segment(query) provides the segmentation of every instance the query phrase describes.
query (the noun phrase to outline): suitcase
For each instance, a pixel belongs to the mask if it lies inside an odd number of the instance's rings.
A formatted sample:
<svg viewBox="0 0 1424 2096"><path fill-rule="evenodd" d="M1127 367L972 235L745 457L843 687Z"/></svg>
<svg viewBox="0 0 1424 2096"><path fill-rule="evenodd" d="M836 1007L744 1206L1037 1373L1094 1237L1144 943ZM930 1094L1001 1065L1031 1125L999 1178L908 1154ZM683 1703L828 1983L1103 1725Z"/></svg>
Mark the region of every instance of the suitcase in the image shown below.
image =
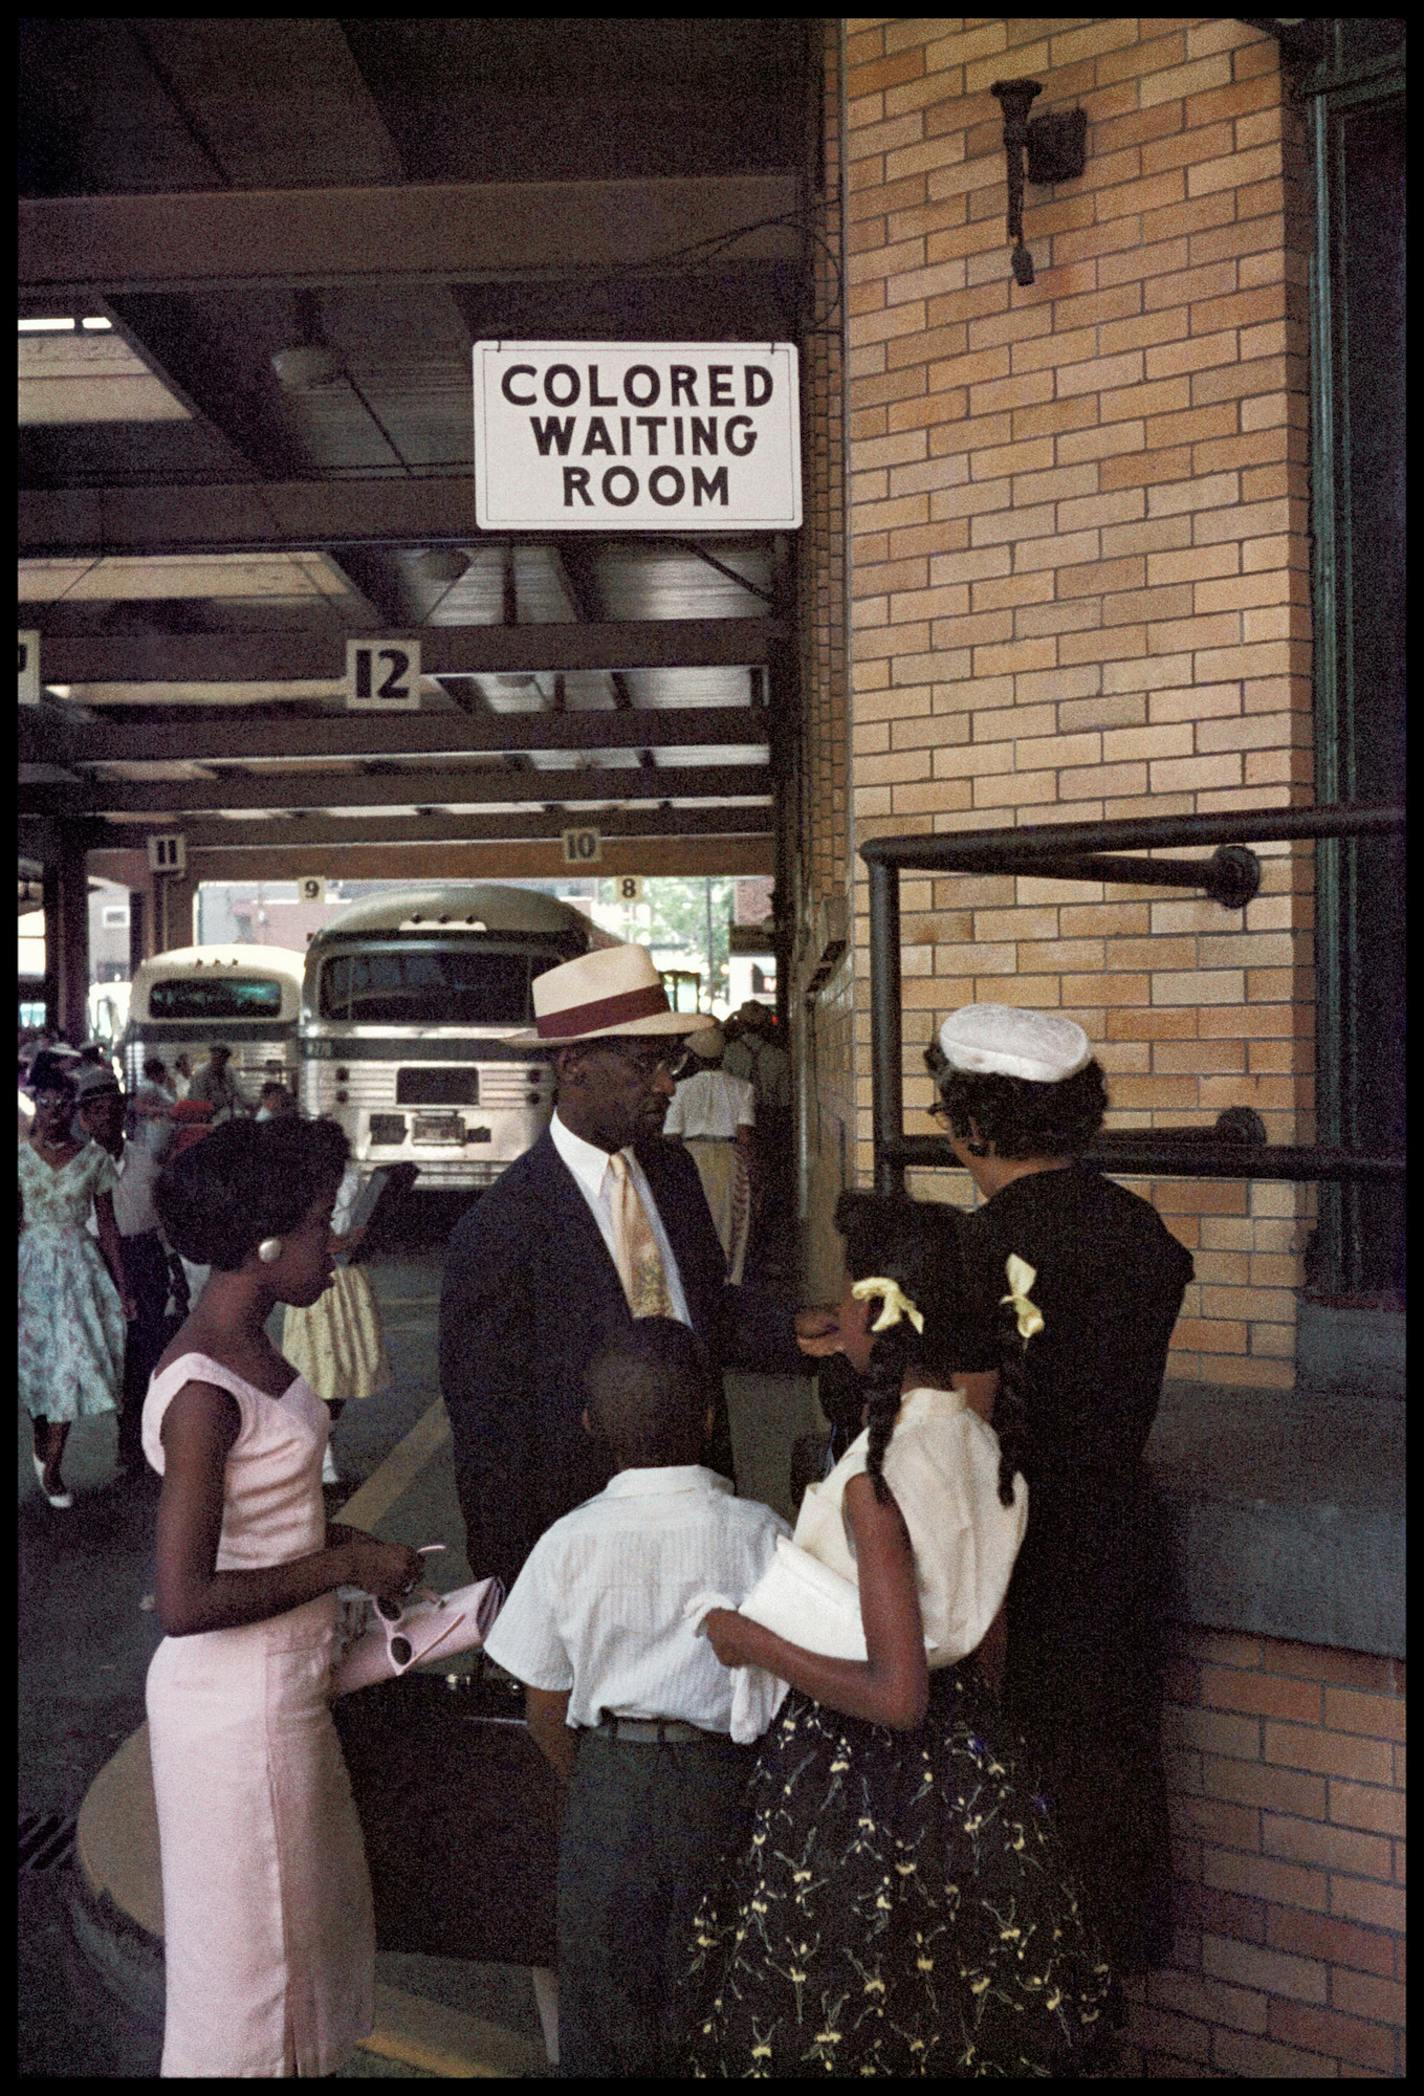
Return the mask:
<svg viewBox="0 0 1424 2096"><path fill-rule="evenodd" d="M554 1965L559 1802L555 1778L526 1730L521 1686L479 1663L470 1674L413 1673L336 1700L333 1709L364 1835L373 1891L378 1949L385 1951L544 1966Z"/></svg>

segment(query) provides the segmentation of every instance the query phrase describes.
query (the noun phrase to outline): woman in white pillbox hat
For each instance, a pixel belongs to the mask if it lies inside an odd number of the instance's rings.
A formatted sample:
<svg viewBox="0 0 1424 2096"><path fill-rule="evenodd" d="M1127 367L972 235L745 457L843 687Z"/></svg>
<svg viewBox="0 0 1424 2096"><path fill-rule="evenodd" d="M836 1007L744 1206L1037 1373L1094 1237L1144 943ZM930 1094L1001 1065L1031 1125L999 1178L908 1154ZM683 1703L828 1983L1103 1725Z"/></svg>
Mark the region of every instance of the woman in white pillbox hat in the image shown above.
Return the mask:
<svg viewBox="0 0 1424 2096"><path fill-rule="evenodd" d="M1083 1027L1062 1015L977 1003L950 1014L926 1055L940 1095L932 1110L983 1198L965 1238L977 1261L984 1330L964 1370L992 1369L1000 1304L1028 1286L1044 1323L1026 1353L1022 1380L1031 1518L1009 1592L1004 1701L1040 1757L1064 1832L1073 1844L1094 1919L1117 1972L1142 1969L1166 1939L1168 1848L1159 1740L1159 1646L1164 1608L1156 1518L1143 1456L1160 1398L1169 1341L1192 1270L1191 1258L1150 1205L1083 1161L1108 1108L1105 1078Z"/></svg>

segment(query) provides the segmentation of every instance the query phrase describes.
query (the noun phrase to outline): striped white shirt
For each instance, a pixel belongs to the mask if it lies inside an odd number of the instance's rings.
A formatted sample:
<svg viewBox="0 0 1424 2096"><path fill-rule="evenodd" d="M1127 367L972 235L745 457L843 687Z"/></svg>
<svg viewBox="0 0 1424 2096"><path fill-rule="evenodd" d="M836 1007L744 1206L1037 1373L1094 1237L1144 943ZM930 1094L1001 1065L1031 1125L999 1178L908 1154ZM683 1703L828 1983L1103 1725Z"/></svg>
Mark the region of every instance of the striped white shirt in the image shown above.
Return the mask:
<svg viewBox="0 0 1424 2096"><path fill-rule="evenodd" d="M664 1122L663 1135L692 1139L734 1139L741 1128L751 1128L755 1123L755 1094L750 1082L717 1069L700 1071L680 1081Z"/></svg>
<svg viewBox="0 0 1424 2096"><path fill-rule="evenodd" d="M709 1588L738 1596L750 1590L772 1559L776 1536L789 1534L786 1524L766 1505L734 1497L729 1481L701 1465L623 1470L599 1494L554 1524L536 1543L485 1643L490 1656L516 1678L538 1689L570 1692L568 1723L580 1727L596 1725L604 1714L681 1720L711 1732L730 1734L733 1677L683 1615L685 1603Z"/></svg>

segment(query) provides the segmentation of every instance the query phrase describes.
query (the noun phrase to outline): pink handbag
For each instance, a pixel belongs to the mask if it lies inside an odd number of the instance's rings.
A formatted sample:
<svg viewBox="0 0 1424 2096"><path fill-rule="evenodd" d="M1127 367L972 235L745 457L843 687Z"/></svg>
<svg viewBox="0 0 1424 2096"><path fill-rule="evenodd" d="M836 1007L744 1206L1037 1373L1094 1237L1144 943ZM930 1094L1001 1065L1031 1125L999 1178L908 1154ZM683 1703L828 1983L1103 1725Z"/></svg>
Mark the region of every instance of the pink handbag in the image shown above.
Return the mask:
<svg viewBox="0 0 1424 2096"><path fill-rule="evenodd" d="M411 1668L436 1657L449 1658L480 1647L505 1598L501 1581L488 1577L442 1596L423 1586L400 1610L365 1595L347 1642L333 1668L332 1694L338 1696L402 1675Z"/></svg>

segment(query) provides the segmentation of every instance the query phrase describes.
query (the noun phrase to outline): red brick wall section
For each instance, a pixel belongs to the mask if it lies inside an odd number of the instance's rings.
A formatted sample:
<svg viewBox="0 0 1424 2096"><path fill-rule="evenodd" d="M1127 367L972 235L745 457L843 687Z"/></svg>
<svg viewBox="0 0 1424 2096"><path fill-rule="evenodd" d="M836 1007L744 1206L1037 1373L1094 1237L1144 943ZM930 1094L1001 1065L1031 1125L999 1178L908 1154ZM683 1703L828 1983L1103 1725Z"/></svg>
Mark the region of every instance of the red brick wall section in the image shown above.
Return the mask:
<svg viewBox="0 0 1424 2096"><path fill-rule="evenodd" d="M1165 1736L1174 1830L1176 1929L1172 1962L1133 1984L1128 2072L1146 2077L1377 2078L1404 2074L1404 1664L1399 1661L1250 1636L1182 1628L1171 1660Z"/></svg>

